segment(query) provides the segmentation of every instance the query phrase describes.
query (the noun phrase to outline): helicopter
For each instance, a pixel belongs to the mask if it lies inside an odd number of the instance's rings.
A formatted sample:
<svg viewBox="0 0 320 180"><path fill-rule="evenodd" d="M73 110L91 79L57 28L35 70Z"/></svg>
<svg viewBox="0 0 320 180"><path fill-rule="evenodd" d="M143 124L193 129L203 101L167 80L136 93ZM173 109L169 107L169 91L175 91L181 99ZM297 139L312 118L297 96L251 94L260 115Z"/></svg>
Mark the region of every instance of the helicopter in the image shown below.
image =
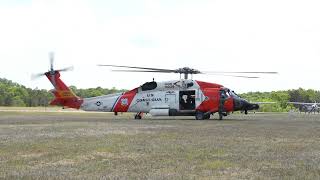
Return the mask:
<svg viewBox="0 0 320 180"><path fill-rule="evenodd" d="M314 102L314 103L298 102L288 102L288 104L291 104L299 106L299 110L300 112L304 112L306 113L308 112L309 114L313 112L315 113L318 112L319 114L320 110L320 106L319 108L320 103Z"/></svg>
<svg viewBox="0 0 320 180"><path fill-rule="evenodd" d="M56 70L53 67L53 55L51 52L50 57L50 68L47 72L34 75L33 78L42 76L46 76L53 86L55 88L51 91L55 97L50 103L50 105L58 105L64 108L69 108L80 109L85 111L112 112L116 115L121 112L135 112L134 119L141 119L144 113L148 113L154 116L194 116L196 120L210 119L211 115L218 112L220 121L231 112L238 111L245 112L247 115L249 110L255 110L259 109L259 104L250 102L242 98L233 91L219 84L189 79L189 75L200 74L220 74L227 76L246 78L260 78L255 76L233 75L236 74L278 74L275 72L205 72L187 67L176 69L165 69L145 67L110 65L97 65L102 66L116 68L126 68L111 71L124 72L166 73L175 73L179 74L181 79L161 82L151 81L143 84L126 92L106 95L88 98L82 98L77 96L60 78L60 72L72 70L72 67ZM184 78L181 78L182 74Z"/></svg>

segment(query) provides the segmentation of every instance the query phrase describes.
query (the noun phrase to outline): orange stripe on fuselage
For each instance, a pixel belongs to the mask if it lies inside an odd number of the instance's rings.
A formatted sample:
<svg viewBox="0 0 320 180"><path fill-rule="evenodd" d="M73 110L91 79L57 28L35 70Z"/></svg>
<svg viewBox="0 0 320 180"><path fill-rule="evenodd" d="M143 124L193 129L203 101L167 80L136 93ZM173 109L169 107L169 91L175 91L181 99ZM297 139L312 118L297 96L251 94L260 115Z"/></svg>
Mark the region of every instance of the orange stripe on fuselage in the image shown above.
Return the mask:
<svg viewBox="0 0 320 180"><path fill-rule="evenodd" d="M137 88L136 88L132 90L124 93L118 100L116 105L115 106L113 110L113 112L127 112L130 106L133 99L137 93Z"/></svg>

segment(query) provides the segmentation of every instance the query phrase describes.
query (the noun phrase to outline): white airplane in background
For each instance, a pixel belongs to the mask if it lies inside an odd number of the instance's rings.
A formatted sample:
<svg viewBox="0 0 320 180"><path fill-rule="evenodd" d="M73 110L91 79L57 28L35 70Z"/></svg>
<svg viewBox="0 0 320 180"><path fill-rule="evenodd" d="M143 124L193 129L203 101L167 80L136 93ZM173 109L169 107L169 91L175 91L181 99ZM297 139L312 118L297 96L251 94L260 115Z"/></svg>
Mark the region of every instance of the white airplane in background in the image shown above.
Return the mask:
<svg viewBox="0 0 320 180"><path fill-rule="evenodd" d="M314 102L316 103L312 103L296 102L288 102L288 104L300 105L299 109L301 113L301 111L302 111L306 113L306 112L310 113L315 112L313 113L318 112L319 114L320 110L320 106L319 108L320 103Z"/></svg>

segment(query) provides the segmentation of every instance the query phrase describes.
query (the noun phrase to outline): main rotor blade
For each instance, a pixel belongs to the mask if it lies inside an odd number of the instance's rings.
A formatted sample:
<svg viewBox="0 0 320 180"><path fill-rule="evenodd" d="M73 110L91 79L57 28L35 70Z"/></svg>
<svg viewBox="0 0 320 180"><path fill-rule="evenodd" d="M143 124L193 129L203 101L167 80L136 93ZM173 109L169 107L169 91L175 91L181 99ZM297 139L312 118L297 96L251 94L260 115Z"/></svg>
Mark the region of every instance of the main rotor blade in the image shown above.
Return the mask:
<svg viewBox="0 0 320 180"><path fill-rule="evenodd" d="M235 75L221 74L207 74L210 75L225 76L231 77L246 78L251 78L252 79L259 78L261 77L253 76L247 76Z"/></svg>
<svg viewBox="0 0 320 180"><path fill-rule="evenodd" d="M110 71L117 72L146 72L161 73L174 73L174 71L166 71L160 70L162 71L158 70L112 70Z"/></svg>
<svg viewBox="0 0 320 180"><path fill-rule="evenodd" d="M249 71L245 72L238 72L234 71L236 72L221 71L201 71L204 73L209 74L213 73L211 74L278 74L278 72L247 72Z"/></svg>
<svg viewBox="0 0 320 180"><path fill-rule="evenodd" d="M168 69L152 68L145 67L129 66L124 66L114 65L110 65L98 64L98 66L105 66L112 67L125 68L140 69L150 70L159 71L174 71L176 70Z"/></svg>

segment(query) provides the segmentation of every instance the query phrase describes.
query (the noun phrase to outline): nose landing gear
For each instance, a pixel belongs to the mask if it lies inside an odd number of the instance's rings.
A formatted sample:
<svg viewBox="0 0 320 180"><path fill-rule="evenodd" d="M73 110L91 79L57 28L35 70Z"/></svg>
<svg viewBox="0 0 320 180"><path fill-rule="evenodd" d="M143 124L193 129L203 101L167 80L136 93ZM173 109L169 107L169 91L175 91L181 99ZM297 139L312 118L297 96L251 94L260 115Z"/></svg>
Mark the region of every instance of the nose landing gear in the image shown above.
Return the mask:
<svg viewBox="0 0 320 180"><path fill-rule="evenodd" d="M210 119L210 117L211 113L209 112L203 113L205 112L197 111L195 115L196 120L201 120Z"/></svg>
<svg viewBox="0 0 320 180"><path fill-rule="evenodd" d="M223 112L219 113L219 120L223 120L223 116L227 116L229 114L226 112Z"/></svg>

